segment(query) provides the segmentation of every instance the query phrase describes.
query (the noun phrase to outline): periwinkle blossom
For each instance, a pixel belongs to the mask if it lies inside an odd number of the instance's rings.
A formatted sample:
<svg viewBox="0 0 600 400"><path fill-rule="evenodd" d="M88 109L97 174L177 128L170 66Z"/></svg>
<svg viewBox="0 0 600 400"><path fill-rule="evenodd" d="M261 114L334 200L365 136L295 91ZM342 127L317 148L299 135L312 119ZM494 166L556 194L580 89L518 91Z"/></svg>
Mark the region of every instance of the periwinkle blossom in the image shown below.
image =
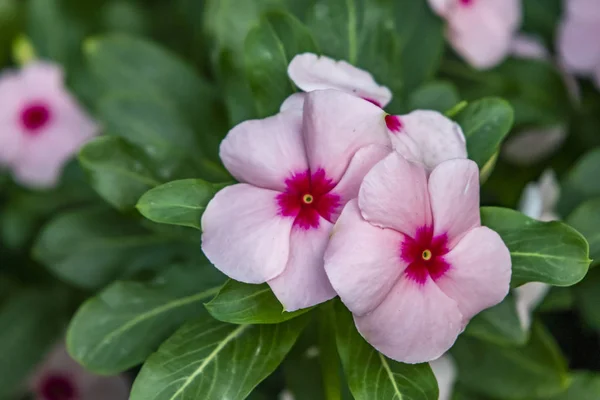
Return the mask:
<svg viewBox="0 0 600 400"><path fill-rule="evenodd" d="M519 27L521 20L521 0L428 0L432 9L447 22L446 36L455 51L474 67L480 69L490 68L501 62L509 53L513 37Z"/></svg>
<svg viewBox="0 0 600 400"><path fill-rule="evenodd" d="M562 62L567 70L577 75L593 78L597 86L600 88L600 42L597 37L600 37L600 3L596 0L565 0L564 5L564 13L563 18L559 26L558 37L558 49Z"/></svg>
<svg viewBox="0 0 600 400"><path fill-rule="evenodd" d="M390 358L407 363L419 363L437 359L450 348L471 318L479 312L500 302L508 294L511 271L511 263L509 251L497 233L481 225L479 211L479 172L475 163L469 160L457 159L442 162L428 175L425 167L409 162L394 151L371 169L361 184L358 199L348 202L336 224L325 255L325 270L334 289L352 313L359 332L375 348Z"/></svg>
<svg viewBox="0 0 600 400"><path fill-rule="evenodd" d="M130 384L126 378L122 376L107 377L94 375L88 372L68 355L65 346L61 343L54 348L40 365L29 380L29 389L35 400L123 400L129 399Z"/></svg>
<svg viewBox="0 0 600 400"><path fill-rule="evenodd" d="M2 127L0 131L0 167L10 169L16 181L23 185L36 188L47 188L56 185L64 165L79 149L85 142L98 133L98 127L81 108L65 88L62 69L56 65L40 62L36 62L26 66L19 71L8 71L0 75L0 120Z"/></svg>

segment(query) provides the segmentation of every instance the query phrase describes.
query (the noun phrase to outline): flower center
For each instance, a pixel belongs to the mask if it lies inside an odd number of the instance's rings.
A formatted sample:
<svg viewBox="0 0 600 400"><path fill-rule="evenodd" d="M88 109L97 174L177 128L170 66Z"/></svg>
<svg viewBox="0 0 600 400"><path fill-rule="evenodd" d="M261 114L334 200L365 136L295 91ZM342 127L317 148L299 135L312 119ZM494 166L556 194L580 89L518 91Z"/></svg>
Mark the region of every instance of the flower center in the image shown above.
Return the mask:
<svg viewBox="0 0 600 400"><path fill-rule="evenodd" d="M464 6L469 6L473 4L474 2L474 0L459 0L459 3Z"/></svg>
<svg viewBox="0 0 600 400"><path fill-rule="evenodd" d="M285 181L286 190L278 195L276 199L278 204L279 211L279 215L294 218L294 226L307 230L313 228L318 228L320 217L332 222L334 217L341 204L341 197L331 191L335 187L335 183L327 177L323 169L319 169L313 173L309 170L299 173L295 173Z"/></svg>
<svg viewBox="0 0 600 400"><path fill-rule="evenodd" d="M75 400L78 398L76 388L71 379L64 375L57 374L53 374L44 378L41 383L39 390L40 397L45 400Z"/></svg>
<svg viewBox="0 0 600 400"><path fill-rule="evenodd" d="M385 116L385 123L389 130L395 133L399 132L402 128L402 123L399 117L395 115L391 115L389 114Z"/></svg>
<svg viewBox="0 0 600 400"><path fill-rule="evenodd" d="M402 242L400 250L400 257L408 266L405 271L408 278L420 284L424 284L430 276L435 281L443 276L450 266L444 259L444 255L448 253L447 242L447 235L433 237L433 231L431 227L423 227L417 230L414 238L408 237Z"/></svg>
<svg viewBox="0 0 600 400"><path fill-rule="evenodd" d="M28 134L34 134L38 133L40 129L47 125L47 123L52 119L52 114L48 105L42 102L33 102L28 104L22 109L20 117L22 125L25 130Z"/></svg>

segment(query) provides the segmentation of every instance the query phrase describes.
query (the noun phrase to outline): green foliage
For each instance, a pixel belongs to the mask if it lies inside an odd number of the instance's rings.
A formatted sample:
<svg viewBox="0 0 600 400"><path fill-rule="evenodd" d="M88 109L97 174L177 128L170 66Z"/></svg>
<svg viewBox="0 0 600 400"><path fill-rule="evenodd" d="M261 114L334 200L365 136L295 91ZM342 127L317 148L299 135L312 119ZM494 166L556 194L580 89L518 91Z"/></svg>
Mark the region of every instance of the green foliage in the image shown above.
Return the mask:
<svg viewBox="0 0 600 400"><path fill-rule="evenodd" d="M558 207L559 212L563 215L567 215L583 202L600 196L600 181L597 176L600 165L600 149L594 149L583 155L569 171L562 183L561 190L561 195Z"/></svg>
<svg viewBox="0 0 600 400"><path fill-rule="evenodd" d="M421 86L411 93L408 99L408 106L410 110L422 109L438 111L442 113L449 111L461 101L457 90L452 83L444 81L434 81Z"/></svg>
<svg viewBox="0 0 600 400"><path fill-rule="evenodd" d="M586 202L581 205L567 218L567 222L574 228L584 235L590 246L590 256L592 260L597 262L600 258L600 231L597 229L600 225L600 199L595 199Z"/></svg>

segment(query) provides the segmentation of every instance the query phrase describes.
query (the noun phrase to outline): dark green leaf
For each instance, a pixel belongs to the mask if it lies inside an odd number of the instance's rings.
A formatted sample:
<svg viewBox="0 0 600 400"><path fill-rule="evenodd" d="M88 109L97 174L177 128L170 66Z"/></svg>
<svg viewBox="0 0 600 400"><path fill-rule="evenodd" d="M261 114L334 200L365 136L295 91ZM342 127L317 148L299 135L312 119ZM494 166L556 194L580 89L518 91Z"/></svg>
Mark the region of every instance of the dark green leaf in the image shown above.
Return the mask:
<svg viewBox="0 0 600 400"><path fill-rule="evenodd" d="M283 307L277 299L267 284L258 285L248 284L229 279L215 298L205 305L207 309L213 317L219 320L235 324L271 324L278 323L292 319L307 312L310 308L300 310L293 312L285 312Z"/></svg>
<svg viewBox="0 0 600 400"><path fill-rule="evenodd" d="M598 228L600 225L600 199L595 199L586 202L577 208L574 212L570 214L566 221L574 228L584 235L590 246L590 257L596 261L600 260L600 231Z"/></svg>
<svg viewBox="0 0 600 400"><path fill-rule="evenodd" d="M436 81L424 85L415 90L409 97L408 101L409 109L414 110L419 109L440 111L439 112L444 113L450 110L460 102L460 98L457 90L452 83L443 81Z"/></svg>
<svg viewBox="0 0 600 400"><path fill-rule="evenodd" d="M19 0L0 0L0 68L6 62L10 54L11 45L13 40L18 33L21 27L23 18L23 2Z"/></svg>
<svg viewBox="0 0 600 400"><path fill-rule="evenodd" d="M565 361L551 335L538 323L534 323L529 342L524 346L503 347L475 339L465 335L460 337L452 349L452 355L457 364L460 382L471 389L495 398L510 399L527 399L550 396L559 393L567 388L569 381Z"/></svg>
<svg viewBox="0 0 600 400"><path fill-rule="evenodd" d="M528 334L521 325L516 308L515 299L513 295L509 294L502 302L495 306L482 312L473 318L469 323L465 331L465 334L484 340L503 345L519 345L527 343Z"/></svg>
<svg viewBox="0 0 600 400"><path fill-rule="evenodd" d="M356 330L351 314L338 302L336 309L336 335L338 351L340 355L348 383L355 400L404 398L418 400L438 400L438 391L437 382L428 364L403 364L389 359L369 345Z"/></svg>
<svg viewBox="0 0 600 400"><path fill-rule="evenodd" d="M506 101L495 98L485 98L471 103L457 115L456 120L462 127L467 143L467 149L469 158L476 162L481 170L498 150L501 143L512 127L513 119L513 111L510 105Z"/></svg>
<svg viewBox="0 0 600 400"><path fill-rule="evenodd" d="M115 374L128 369L144 361L167 338L186 321L197 315L203 308L203 303L217 293L223 278L207 261L205 265L183 266L175 266L153 280L145 283L131 281L115 282L82 305L71 322L67 338L67 346L72 357L91 371L103 374Z"/></svg>
<svg viewBox="0 0 600 400"><path fill-rule="evenodd" d="M305 26L292 15L281 12L270 12L262 19L260 24L250 31L246 40L244 56L247 78L252 90L259 116L265 117L276 113L285 99L295 91L294 87L287 75L287 68L289 63L296 54L307 52L316 52L316 45L311 34Z"/></svg>
<svg viewBox="0 0 600 400"><path fill-rule="evenodd" d="M574 296L580 313L585 322L594 329L600 331L600 307L598 307L600 299L600 268L593 268L582 282L573 288Z"/></svg>
<svg viewBox="0 0 600 400"><path fill-rule="evenodd" d="M318 323L319 355L325 399L328 400L337 400L341 398L340 362L336 344L335 307L335 301L330 301L318 307L317 319Z"/></svg>
<svg viewBox="0 0 600 400"><path fill-rule="evenodd" d="M570 286L580 281L586 274L590 263L588 245L584 237L572 228L561 222L541 222L528 217L515 210L493 207L483 207L481 210L482 224L498 232L509 249L511 254L512 264L512 276L511 285L515 287L528 282L542 282L557 286Z"/></svg>
<svg viewBox="0 0 600 400"><path fill-rule="evenodd" d="M558 206L559 212L563 215L568 215L578 206L583 202L600 196L600 180L596 179L600 168L600 149L595 149L583 155L571 169L568 173L561 185L561 194Z"/></svg>
<svg viewBox="0 0 600 400"><path fill-rule="evenodd" d="M304 327L306 320L301 318L275 325L231 325L212 319L206 311L198 320L186 324L165 342L145 363L133 386L131 400L146 400L150 398L157 400L196 400L200 395L203 400L242 399L246 398L253 388L274 371L289 351Z"/></svg>
<svg viewBox="0 0 600 400"><path fill-rule="evenodd" d="M79 161L88 174L92 187L108 202L120 210L127 210L133 208L142 194L152 188L161 184L161 180L157 177L146 156L138 149L119 137L103 136L88 142L81 150L79 154Z"/></svg>

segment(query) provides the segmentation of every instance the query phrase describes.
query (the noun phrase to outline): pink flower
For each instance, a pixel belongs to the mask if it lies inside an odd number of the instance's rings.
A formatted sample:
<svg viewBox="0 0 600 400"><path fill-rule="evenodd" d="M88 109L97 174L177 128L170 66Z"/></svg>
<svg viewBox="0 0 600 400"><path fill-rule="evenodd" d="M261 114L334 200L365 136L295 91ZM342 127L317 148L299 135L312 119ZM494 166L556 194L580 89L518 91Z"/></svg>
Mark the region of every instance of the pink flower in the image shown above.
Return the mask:
<svg viewBox="0 0 600 400"><path fill-rule="evenodd" d="M121 376L107 377L93 375L85 370L69 356L64 345L59 343L50 353L34 373L29 382L29 388L36 400L125 400L129 399L130 384L127 379Z"/></svg>
<svg viewBox="0 0 600 400"><path fill-rule="evenodd" d="M561 59L567 70L573 73L583 76L588 76L594 78L596 84L600 89L600 42L597 37L600 37L600 3L596 0L566 0L565 5L565 15L560 25L558 37L558 48Z"/></svg>
<svg viewBox="0 0 600 400"><path fill-rule="evenodd" d="M221 144L220 155L225 166L240 183L221 190L209 204L202 218L202 248L212 263L229 277L247 283L268 283L287 311L308 307L333 298L335 294L323 270L323 255L332 228L346 202L357 196L360 183L371 167L391 151L390 141L385 122L385 112L380 108L357 97L336 90L318 90L307 94L302 109L291 108L269 118L244 122L233 128Z"/></svg>
<svg viewBox="0 0 600 400"><path fill-rule="evenodd" d="M2 127L0 131L0 167L6 167L11 170L15 179L23 185L40 188L52 187L57 183L64 165L84 143L97 133L98 129L96 125L79 106L74 98L65 90L62 70L58 66L41 62L29 65L16 72L6 72L0 76L0 119Z"/></svg>
<svg viewBox="0 0 600 400"><path fill-rule="evenodd" d="M360 189L358 199L347 204L337 222L325 255L325 270L334 289L353 314L358 330L368 342L385 355L400 362L417 363L435 360L450 348L471 318L479 312L500 302L508 294L511 271L511 263L509 251L497 233L480 225L479 206L479 171L474 161L458 159L446 161L438 165L428 177L425 169L406 160L396 153L391 153L366 175Z"/></svg>
<svg viewBox="0 0 600 400"><path fill-rule="evenodd" d="M429 0L429 4L435 12L447 21L447 37L454 49L470 64L475 68L482 69L493 67L502 61L509 53L513 37L521 23L521 0Z"/></svg>
<svg viewBox="0 0 600 400"><path fill-rule="evenodd" d="M366 100L382 108L386 106L392 99L392 93L387 87L378 85L373 78L371 74L344 61L336 61L325 56L320 56L310 53L304 53L294 57L288 67L288 74L291 80L301 89L306 92L328 89L333 89L348 93ZM282 111L291 108L302 108L305 93L296 93L287 98L281 107Z"/></svg>

